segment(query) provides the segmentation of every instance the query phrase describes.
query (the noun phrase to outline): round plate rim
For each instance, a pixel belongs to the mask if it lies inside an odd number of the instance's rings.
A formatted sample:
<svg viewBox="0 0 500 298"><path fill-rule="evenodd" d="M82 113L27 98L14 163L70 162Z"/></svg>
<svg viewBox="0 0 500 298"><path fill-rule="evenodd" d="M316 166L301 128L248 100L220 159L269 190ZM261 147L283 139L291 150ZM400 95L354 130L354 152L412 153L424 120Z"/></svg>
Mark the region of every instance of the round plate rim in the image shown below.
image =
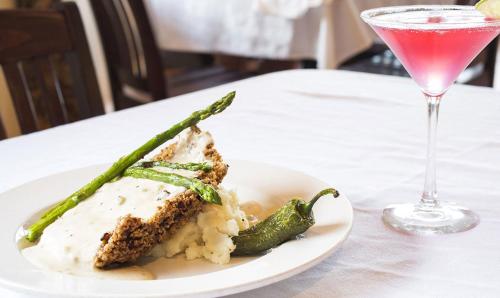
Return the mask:
<svg viewBox="0 0 500 298"><path fill-rule="evenodd" d="M279 273L267 278L257 279L231 287L222 289L215 289L206 291L189 293L178 295L169 295L166 293L156 293L146 294L141 297L157 298L162 297L203 297L216 295L223 296L234 294L262 287L284 280L307 270L313 267L334 253L345 241L351 232L353 224L353 210L352 205L348 199L340 189L341 196L349 206L350 211L349 218L350 216L349 226L341 239L332 246L314 258L301 265ZM10 290L18 291L20 293L32 295L42 295L48 297L139 297L135 294L129 295L125 293L118 295L109 295L82 293L71 293L71 296L66 293L58 293L31 288L12 281L5 280L4 277L0 276L0 286ZM103 164L96 164L55 173L29 181L0 193L0 206L2 203L1 198L9 193L14 192L34 183L66 173L82 171L105 166L111 164L105 163ZM228 164L241 162L277 168L305 176L309 177L322 183L328 185L325 181L314 176L295 169L271 163L242 159L227 159Z"/></svg>

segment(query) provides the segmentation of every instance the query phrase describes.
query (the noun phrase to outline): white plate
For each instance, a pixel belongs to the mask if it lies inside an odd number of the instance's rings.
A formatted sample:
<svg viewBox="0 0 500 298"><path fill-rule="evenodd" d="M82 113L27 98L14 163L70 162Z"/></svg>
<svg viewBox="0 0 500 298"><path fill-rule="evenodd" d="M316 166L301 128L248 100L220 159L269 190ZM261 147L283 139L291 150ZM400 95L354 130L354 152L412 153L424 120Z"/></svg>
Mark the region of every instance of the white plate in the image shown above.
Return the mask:
<svg viewBox="0 0 500 298"><path fill-rule="evenodd" d="M304 238L285 243L264 256L247 258L233 258L229 265L216 265L203 260L187 261L180 257L172 259L160 259L146 265L157 276L157 280L141 281L103 280L74 276L37 269L22 257L15 242L16 230L36 213L67 195L107 167L105 164L71 171L43 178L13 189L0 195L0 212L2 219L0 227L0 286L41 297L47 296L82 297L161 297L194 296L221 296L261 287L284 279L301 272L315 265L332 253L347 237L352 227L353 213L350 203L343 194L338 198L326 197L318 201L314 209L316 224L307 231ZM316 178L285 168L249 161L230 161L230 170L223 184L237 188L242 204L254 200L264 207L260 212L263 217L294 196L300 196L309 199L316 193L329 185Z"/></svg>

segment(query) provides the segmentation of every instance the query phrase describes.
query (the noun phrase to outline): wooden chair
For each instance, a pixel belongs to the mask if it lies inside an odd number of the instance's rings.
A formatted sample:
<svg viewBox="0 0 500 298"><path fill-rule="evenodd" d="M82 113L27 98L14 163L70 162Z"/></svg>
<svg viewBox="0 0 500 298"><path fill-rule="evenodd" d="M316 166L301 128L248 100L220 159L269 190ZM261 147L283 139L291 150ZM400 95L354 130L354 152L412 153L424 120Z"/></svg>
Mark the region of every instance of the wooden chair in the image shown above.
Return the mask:
<svg viewBox="0 0 500 298"><path fill-rule="evenodd" d="M108 65L109 75L114 99L115 107L120 109L151 101L167 98L167 87L166 80L164 75L161 56L157 46L144 4L142 0L90 0L91 4L100 33L101 39Z"/></svg>
<svg viewBox="0 0 500 298"><path fill-rule="evenodd" d="M55 9L45 10L0 10L0 61L12 99L22 133L27 133L102 114L104 110L82 22L77 7L74 3L68 2L57 5Z"/></svg>

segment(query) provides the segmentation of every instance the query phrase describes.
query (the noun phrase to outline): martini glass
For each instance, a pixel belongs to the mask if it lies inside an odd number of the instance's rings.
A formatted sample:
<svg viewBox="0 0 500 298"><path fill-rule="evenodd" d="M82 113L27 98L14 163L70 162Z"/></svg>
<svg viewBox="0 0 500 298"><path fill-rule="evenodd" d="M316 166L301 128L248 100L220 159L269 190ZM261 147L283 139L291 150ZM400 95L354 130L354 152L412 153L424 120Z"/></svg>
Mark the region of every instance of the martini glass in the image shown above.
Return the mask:
<svg viewBox="0 0 500 298"><path fill-rule="evenodd" d="M479 217L468 209L449 202L438 201L436 179L435 152L439 105L442 97L458 76L466 67L500 32L500 21L488 19L471 6L455 6L430 5L426 6L398 6L373 9L362 12L361 16L386 43L421 89L428 105L428 139L426 173L424 187L420 202L388 205L383 212L383 222L399 231L420 234L436 234L460 232L473 228L479 223Z"/></svg>

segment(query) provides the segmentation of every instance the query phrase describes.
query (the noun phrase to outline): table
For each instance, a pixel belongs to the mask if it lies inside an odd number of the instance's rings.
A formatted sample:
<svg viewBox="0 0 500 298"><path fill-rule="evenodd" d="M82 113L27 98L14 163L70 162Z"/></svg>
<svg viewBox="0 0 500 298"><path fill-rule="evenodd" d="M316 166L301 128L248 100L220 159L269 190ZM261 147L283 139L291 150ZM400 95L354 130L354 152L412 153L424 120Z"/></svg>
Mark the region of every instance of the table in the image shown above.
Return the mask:
<svg viewBox="0 0 500 298"><path fill-rule="evenodd" d="M220 53L249 57L292 60L311 59L317 60L319 68L336 68L339 64L370 47L377 38L360 18L359 14L363 10L382 6L424 4L454 4L456 0L289 0L285 1L275 0L247 0L243 1L223 0L186 0L182 1L170 0L147 0L146 3L159 47L164 50L187 52ZM223 9L213 9L218 6Z"/></svg>
<svg viewBox="0 0 500 298"><path fill-rule="evenodd" d="M477 228L463 233L436 237L422 237L402 235L384 226L380 219L382 208L389 203L416 201L422 189L425 154L425 102L411 79L341 71L315 70L294 70L274 73L248 79L20 137L0 142L0 192L34 179L59 172L112 161L197 108L203 107L229 90L236 90L238 94L233 104L227 111L202 123L202 128L212 131L218 148L226 159L235 158L261 161L293 168L318 177L337 187L349 197L356 212L352 233L340 250L310 270L284 281L233 297L497 297L500 292L500 219L500 93L488 88L457 85L452 87L442 103L438 149L438 185L442 199L448 198L471 207L483 220ZM0 292L0 297L18 297L5 292Z"/></svg>

